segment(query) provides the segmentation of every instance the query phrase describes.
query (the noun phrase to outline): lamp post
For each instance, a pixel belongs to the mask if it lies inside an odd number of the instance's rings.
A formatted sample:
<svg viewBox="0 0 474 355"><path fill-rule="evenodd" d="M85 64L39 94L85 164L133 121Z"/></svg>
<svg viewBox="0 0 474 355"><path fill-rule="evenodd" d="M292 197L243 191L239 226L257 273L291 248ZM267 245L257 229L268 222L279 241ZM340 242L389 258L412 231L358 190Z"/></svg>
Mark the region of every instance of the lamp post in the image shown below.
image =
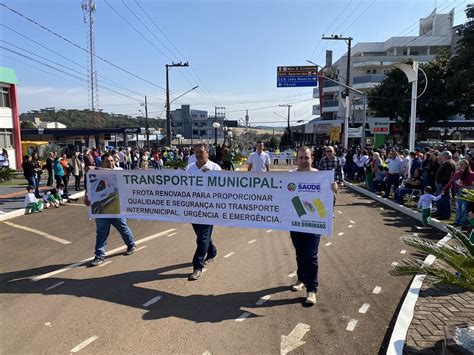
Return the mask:
<svg viewBox="0 0 474 355"><path fill-rule="evenodd" d="M188 62L182 63L183 62L175 63L170 64L166 64L165 66L166 70L166 117L167 123L166 142L170 147L171 145L171 122L170 107L169 86L169 69L172 67L187 67L189 66Z"/></svg>
<svg viewBox="0 0 474 355"><path fill-rule="evenodd" d="M214 122L212 125L215 131L215 145L217 149L217 131L219 127L220 129L220 124L218 122Z"/></svg>
<svg viewBox="0 0 474 355"><path fill-rule="evenodd" d="M177 134L176 137L178 140L178 145L182 144L181 143L181 138L184 137L180 134Z"/></svg>

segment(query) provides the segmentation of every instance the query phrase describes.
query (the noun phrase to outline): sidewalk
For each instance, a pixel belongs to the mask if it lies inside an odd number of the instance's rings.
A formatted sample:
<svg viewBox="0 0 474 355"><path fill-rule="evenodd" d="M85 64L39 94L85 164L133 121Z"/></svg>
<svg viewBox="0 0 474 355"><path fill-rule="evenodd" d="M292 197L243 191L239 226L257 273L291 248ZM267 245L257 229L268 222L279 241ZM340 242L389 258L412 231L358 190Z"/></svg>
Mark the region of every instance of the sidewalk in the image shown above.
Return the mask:
<svg viewBox="0 0 474 355"><path fill-rule="evenodd" d="M443 349L445 341L445 333L446 327L466 323L474 327L474 292L447 285L439 285L431 286L429 282L430 278L426 277L421 287L416 304L411 314L405 310L400 310L400 313L406 312L401 316L408 319L409 324L404 341L403 354L444 354ZM390 200L381 197L349 182L347 186L354 190L401 212L421 221L421 213L413 210L404 206L401 206ZM432 218L432 225L441 230L445 230L444 223ZM457 352L450 352L448 348L447 354L457 354ZM441 262L436 258L434 265ZM454 244L454 238L447 243ZM407 292L417 292L413 288Z"/></svg>
<svg viewBox="0 0 474 355"><path fill-rule="evenodd" d="M21 184L15 185L4 185L0 182L0 215L15 211L24 208L24 200L26 193L26 183L22 185ZM47 181L41 181L40 186L40 193L43 194L47 190L53 188L46 185ZM74 179L71 179L68 185L69 193L72 194L76 192L74 189ZM83 185L83 181L81 181L81 185Z"/></svg>

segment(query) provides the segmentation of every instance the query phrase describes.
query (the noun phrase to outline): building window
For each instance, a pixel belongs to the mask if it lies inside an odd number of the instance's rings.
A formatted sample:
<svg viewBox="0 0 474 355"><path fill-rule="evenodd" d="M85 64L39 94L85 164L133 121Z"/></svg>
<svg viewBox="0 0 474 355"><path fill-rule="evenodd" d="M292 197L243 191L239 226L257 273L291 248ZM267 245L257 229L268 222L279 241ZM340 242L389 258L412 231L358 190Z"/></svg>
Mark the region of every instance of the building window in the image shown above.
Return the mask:
<svg viewBox="0 0 474 355"><path fill-rule="evenodd" d="M200 136L202 136L206 135L206 130L201 130L200 132Z"/></svg>
<svg viewBox="0 0 474 355"><path fill-rule="evenodd" d="M199 131L197 130L193 130L193 136L199 135Z"/></svg>
<svg viewBox="0 0 474 355"><path fill-rule="evenodd" d="M1 87L1 92L2 96L0 102L0 107L6 107L10 108L11 106L10 101L10 97L9 88L3 87Z"/></svg>
<svg viewBox="0 0 474 355"><path fill-rule="evenodd" d="M193 119L194 118L197 118L199 116L196 114L192 114Z"/></svg>
<svg viewBox="0 0 474 355"><path fill-rule="evenodd" d="M200 114L201 119L202 118L205 118L207 116L204 114Z"/></svg>
<svg viewBox="0 0 474 355"><path fill-rule="evenodd" d="M13 145L13 137L12 130L6 129L0 129L0 149L7 148L11 148Z"/></svg>

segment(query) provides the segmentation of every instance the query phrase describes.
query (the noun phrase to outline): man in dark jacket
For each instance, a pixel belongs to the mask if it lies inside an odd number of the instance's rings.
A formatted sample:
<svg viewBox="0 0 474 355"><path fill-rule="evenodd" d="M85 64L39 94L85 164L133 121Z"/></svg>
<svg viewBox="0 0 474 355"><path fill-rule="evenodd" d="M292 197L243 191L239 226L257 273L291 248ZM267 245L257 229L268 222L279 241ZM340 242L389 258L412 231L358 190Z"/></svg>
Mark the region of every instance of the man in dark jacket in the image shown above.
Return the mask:
<svg viewBox="0 0 474 355"><path fill-rule="evenodd" d="M436 195L439 195L444 187L451 179L455 172L456 168L455 164L452 159L452 153L449 151L443 151L441 154L441 165L436 173L435 177L436 189ZM438 219L449 219L451 216L450 193L445 193L441 199L437 201L437 211L435 215Z"/></svg>
<svg viewBox="0 0 474 355"><path fill-rule="evenodd" d="M55 152L50 152L46 161L46 168L48 172L48 175L47 186L53 186L53 164L55 156Z"/></svg>
<svg viewBox="0 0 474 355"><path fill-rule="evenodd" d="M23 158L22 166L23 174L28 183L29 186L35 186L35 195L38 195L39 193L36 182L36 173L34 165L33 165L31 156L27 155L26 154Z"/></svg>

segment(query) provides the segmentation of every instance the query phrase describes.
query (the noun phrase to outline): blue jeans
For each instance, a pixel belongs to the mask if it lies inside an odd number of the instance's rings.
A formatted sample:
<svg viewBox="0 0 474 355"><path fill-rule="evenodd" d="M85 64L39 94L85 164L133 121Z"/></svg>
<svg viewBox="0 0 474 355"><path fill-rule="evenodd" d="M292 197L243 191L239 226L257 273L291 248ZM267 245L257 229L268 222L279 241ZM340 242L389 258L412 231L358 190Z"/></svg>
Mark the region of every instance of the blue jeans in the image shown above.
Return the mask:
<svg viewBox="0 0 474 355"><path fill-rule="evenodd" d="M449 190L447 193L443 194L442 198L436 202L437 210L436 215L440 218L445 219L449 219L451 215L450 195ZM436 184L436 195L440 194L443 188L443 186L439 184Z"/></svg>
<svg viewBox="0 0 474 355"><path fill-rule="evenodd" d="M399 187L395 192L396 202L400 204L403 204L404 200L404 196L407 194L411 194L413 191L413 189L412 188L402 187L404 188Z"/></svg>
<svg viewBox="0 0 474 355"><path fill-rule="evenodd" d="M389 198L389 196L392 184L394 187L395 192L399 185L399 182L400 174L396 173L393 174L389 175L387 180L386 185L384 197L387 198Z"/></svg>
<svg viewBox="0 0 474 355"><path fill-rule="evenodd" d="M131 230L128 225L125 218L95 218L96 226L96 238L95 253L96 257L101 258L105 258L105 248L111 225L113 225L120 234L124 242L129 248L135 245L135 244Z"/></svg>
<svg viewBox="0 0 474 355"><path fill-rule="evenodd" d="M290 231L290 235L296 252L297 272L298 280L306 285L307 292L316 292L318 287L318 251L320 240L320 235L301 232Z"/></svg>
<svg viewBox="0 0 474 355"><path fill-rule="evenodd" d="M217 254L217 250L214 244L213 245L211 234L212 236L213 225L195 224L191 224L197 237L196 241L197 247L193 259L193 270L203 269L204 265L204 261L207 254L207 258L214 258Z"/></svg>
<svg viewBox="0 0 474 355"><path fill-rule="evenodd" d="M469 205L469 201L462 200L460 199L456 199L456 214L455 223L459 225L466 226L468 225L467 214L467 210ZM459 190L456 194L458 198L461 194L461 191Z"/></svg>

